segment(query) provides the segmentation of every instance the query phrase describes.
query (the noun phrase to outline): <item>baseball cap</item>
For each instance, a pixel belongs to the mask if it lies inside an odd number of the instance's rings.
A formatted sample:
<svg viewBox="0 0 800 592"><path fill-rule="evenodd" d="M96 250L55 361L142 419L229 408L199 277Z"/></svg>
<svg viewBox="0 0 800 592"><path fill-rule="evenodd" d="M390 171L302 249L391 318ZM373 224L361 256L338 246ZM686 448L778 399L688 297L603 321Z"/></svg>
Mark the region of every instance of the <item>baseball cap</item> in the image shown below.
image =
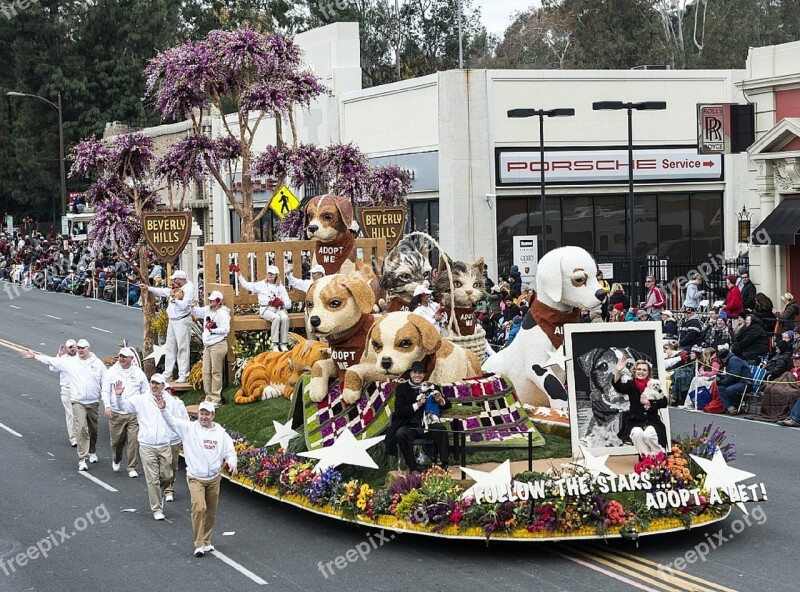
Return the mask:
<svg viewBox="0 0 800 592"><path fill-rule="evenodd" d="M170 277L170 279L187 279L187 275L185 271L179 270L177 270L173 272L173 273Z"/></svg>
<svg viewBox="0 0 800 592"><path fill-rule="evenodd" d="M198 409L199 410L204 410L211 413L215 413L216 409L215 405L212 402L208 401L204 401L199 404Z"/></svg>
<svg viewBox="0 0 800 592"><path fill-rule="evenodd" d="M672 317L672 313L669 311L667 310L663 310L661 314L662 317ZM686 310L690 310L688 308L688 306Z"/></svg>
<svg viewBox="0 0 800 592"><path fill-rule="evenodd" d="M433 293L430 289L423 285L418 285L415 289L413 295L414 296L416 296L424 294L430 295Z"/></svg>
<svg viewBox="0 0 800 592"><path fill-rule="evenodd" d="M318 264L311 267L310 272L311 274L320 273L320 274L325 275L325 271L324 267Z"/></svg>
<svg viewBox="0 0 800 592"><path fill-rule="evenodd" d="M277 266L271 265L267 267L267 273L270 274L279 275L279 269Z"/></svg>
<svg viewBox="0 0 800 592"><path fill-rule="evenodd" d="M90 347L90 346L89 342L85 339L81 339L76 343L77 347Z"/></svg>
<svg viewBox="0 0 800 592"><path fill-rule="evenodd" d="M73 347L77 345L77 344L76 340L72 339L68 339L65 344L66 347Z"/></svg>
<svg viewBox="0 0 800 592"><path fill-rule="evenodd" d="M217 300L221 301L223 300L223 296L221 292L216 290L211 292L211 293L208 297L209 300Z"/></svg>
<svg viewBox="0 0 800 592"><path fill-rule="evenodd" d="M795 359L800 359L800 352L796 352L792 354L792 358Z"/></svg>
<svg viewBox="0 0 800 592"><path fill-rule="evenodd" d="M163 375L164 374L158 373L156 373L151 376L150 381L151 382L156 382L165 385L167 381Z"/></svg>
<svg viewBox="0 0 800 592"><path fill-rule="evenodd" d="M119 350L119 351L118 355L132 358L135 357L135 353L133 349L129 347L124 347Z"/></svg>
<svg viewBox="0 0 800 592"><path fill-rule="evenodd" d="M425 368L424 364L420 361L417 361L413 362L410 368L411 373L412 372L425 372Z"/></svg>

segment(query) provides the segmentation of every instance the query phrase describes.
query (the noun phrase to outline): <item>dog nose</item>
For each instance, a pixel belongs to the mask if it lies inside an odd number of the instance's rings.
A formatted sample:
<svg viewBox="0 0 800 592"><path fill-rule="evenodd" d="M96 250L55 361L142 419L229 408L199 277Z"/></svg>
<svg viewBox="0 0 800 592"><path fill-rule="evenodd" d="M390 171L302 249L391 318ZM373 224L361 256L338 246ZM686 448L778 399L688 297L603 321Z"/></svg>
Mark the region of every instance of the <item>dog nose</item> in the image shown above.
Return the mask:
<svg viewBox="0 0 800 592"><path fill-rule="evenodd" d="M383 369L388 371L391 367L393 362L391 358L387 357L383 357L381 360L381 366Z"/></svg>
<svg viewBox="0 0 800 592"><path fill-rule="evenodd" d="M313 233L317 231L319 227L316 225L309 225L307 228L308 232Z"/></svg>
<svg viewBox="0 0 800 592"><path fill-rule="evenodd" d="M309 318L309 321L312 327L317 328L321 324L321 320L318 316L314 315Z"/></svg>
<svg viewBox="0 0 800 592"><path fill-rule="evenodd" d="M595 294L596 298L600 301L604 300L606 296L606 294L605 290L601 288L602 289L597 290Z"/></svg>

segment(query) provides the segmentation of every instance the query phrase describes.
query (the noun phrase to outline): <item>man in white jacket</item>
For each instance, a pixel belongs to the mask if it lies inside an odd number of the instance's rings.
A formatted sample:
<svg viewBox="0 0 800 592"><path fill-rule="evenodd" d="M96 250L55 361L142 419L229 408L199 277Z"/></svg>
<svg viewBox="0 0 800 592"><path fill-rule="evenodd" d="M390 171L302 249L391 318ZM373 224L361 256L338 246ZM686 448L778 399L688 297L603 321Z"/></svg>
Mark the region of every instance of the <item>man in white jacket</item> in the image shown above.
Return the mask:
<svg viewBox="0 0 800 592"><path fill-rule="evenodd" d="M169 321L167 331L164 375L170 380L177 360L178 376L177 382L187 382L190 370L190 346L192 319L191 314L191 302L197 298L197 292L193 283L189 281L185 272L181 270L177 270L170 276L175 288L157 288L144 283L139 284L140 288L169 299L167 310Z"/></svg>
<svg viewBox="0 0 800 592"><path fill-rule="evenodd" d="M271 339L273 351L288 351L288 336L289 322L288 311L291 306L290 298L283 284L278 282L279 270L277 266L272 265L267 268L266 280L252 282L248 281L239 273L238 278L241 287L257 295L259 304L259 315L271 323Z"/></svg>
<svg viewBox="0 0 800 592"><path fill-rule="evenodd" d="M222 374L228 347L227 339L230 329L230 310L222 304L223 296L220 291L213 291L208 297L209 305L204 307L197 307L197 301L193 301L192 315L203 319L203 328L202 339L204 346L202 361L203 386L206 400L218 405L222 403Z"/></svg>
<svg viewBox="0 0 800 592"><path fill-rule="evenodd" d="M307 280L295 278L292 274L291 269L291 265L287 264L284 271L290 288L296 289L306 293L315 280L316 281L325 276L325 270L323 266L318 264L311 267L310 272L311 279Z"/></svg>
<svg viewBox="0 0 800 592"><path fill-rule="evenodd" d="M140 394L127 398L122 387L115 385L113 394L118 400L118 406L124 412L137 414L139 425L138 437L139 451L143 466L151 511L155 520L164 520L163 503L164 496L173 476L172 468L171 443L173 431L162 418L157 400L165 401L161 394L167 382L163 374L153 374L150 380L150 393Z"/></svg>
<svg viewBox="0 0 800 592"><path fill-rule="evenodd" d="M149 391L148 381L144 373L135 361L135 353L130 347L123 347L119 352L117 361L107 372L104 379L101 394L104 406L104 414L108 420L112 454L112 470L116 472L120 471L123 449L127 449L127 469L129 477L134 478L138 477L137 467L138 463L138 435L139 425L136 413L123 411L119 404L120 398L115 395L117 388L127 397L131 398L137 395L147 395Z"/></svg>
<svg viewBox="0 0 800 592"><path fill-rule="evenodd" d="M91 352L89 342L82 338L77 343L77 356L52 357L34 353L30 350L22 353L24 359L35 359L61 372L65 372L68 377L73 416L73 432L77 439L77 449L79 460L78 471L88 471L87 459L90 463L98 463L96 447L99 405L102 381L107 369L102 361Z"/></svg>
<svg viewBox="0 0 800 592"><path fill-rule="evenodd" d="M173 436L170 441L170 445L172 462L171 466L173 474L169 484L164 491L164 502L174 502L174 485L177 479L182 442L180 435L173 430ZM181 419L189 420L189 416L186 408L182 400L172 394L171 388L167 384L162 392L162 397L167 403L167 408L177 417Z"/></svg>
<svg viewBox="0 0 800 592"><path fill-rule="evenodd" d="M60 388L60 394L62 403L65 413L65 417L69 440L71 447L77 447L77 439L74 433L72 404L69 387L69 377L67 373L50 366L51 371L59 372ZM77 354L77 342L73 339L69 339L59 350L58 357L63 355L74 356Z"/></svg>
<svg viewBox="0 0 800 592"><path fill-rule="evenodd" d="M186 463L187 481L191 497L191 513L195 547L194 555L201 558L206 552L215 551L211 541L219 497L222 462L226 463L230 474L234 476L238 475L237 457L231 437L220 425L214 423L215 407L212 403L206 401L199 403L198 420L193 422L176 418L166 407L166 400L158 399L158 405L165 420L182 437Z"/></svg>

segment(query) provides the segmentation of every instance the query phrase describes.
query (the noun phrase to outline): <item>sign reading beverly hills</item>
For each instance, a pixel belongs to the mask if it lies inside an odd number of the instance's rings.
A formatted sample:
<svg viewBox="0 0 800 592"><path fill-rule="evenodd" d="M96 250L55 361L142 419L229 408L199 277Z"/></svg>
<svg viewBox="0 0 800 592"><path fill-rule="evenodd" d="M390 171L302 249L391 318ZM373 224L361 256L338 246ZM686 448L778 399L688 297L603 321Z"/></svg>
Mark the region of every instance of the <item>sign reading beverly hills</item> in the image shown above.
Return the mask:
<svg viewBox="0 0 800 592"><path fill-rule="evenodd" d="M178 212L147 212L142 215L142 221L143 233L148 244L153 250L158 258L168 262L173 262L179 257L189 240L192 226L192 219L191 212L185 211Z"/></svg>
<svg viewBox="0 0 800 592"><path fill-rule="evenodd" d="M386 240L387 244L387 249L392 249L399 241L404 231L406 210L402 207L382 207L378 206L361 208L360 212L361 228L366 238L382 238Z"/></svg>

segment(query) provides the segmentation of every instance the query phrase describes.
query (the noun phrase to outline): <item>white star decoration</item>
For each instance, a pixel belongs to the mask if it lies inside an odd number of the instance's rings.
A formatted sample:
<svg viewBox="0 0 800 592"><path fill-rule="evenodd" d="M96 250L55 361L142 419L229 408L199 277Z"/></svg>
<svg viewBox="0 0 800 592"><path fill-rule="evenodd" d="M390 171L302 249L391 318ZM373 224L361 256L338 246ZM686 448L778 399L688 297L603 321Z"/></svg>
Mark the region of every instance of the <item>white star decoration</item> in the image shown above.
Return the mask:
<svg viewBox="0 0 800 592"><path fill-rule="evenodd" d="M348 428L340 434L331 446L312 451L298 453L299 456L320 460L315 467L313 472L321 472L330 467L334 468L342 464L372 468L379 468L366 450L383 440L386 436L380 436L358 440Z"/></svg>
<svg viewBox="0 0 800 592"><path fill-rule="evenodd" d="M689 455L700 467L706 473L705 488L709 489L716 488L722 488L725 492L730 487L734 487L739 482L754 477L755 474L732 467L727 464L720 449L716 448L713 458L711 460L694 455ZM737 506L746 514L748 513L743 502L737 502Z"/></svg>
<svg viewBox="0 0 800 592"><path fill-rule="evenodd" d="M544 365L545 367L558 366L562 369L566 371L566 362L570 359L563 352L563 347L560 347L548 353L548 360Z"/></svg>
<svg viewBox="0 0 800 592"><path fill-rule="evenodd" d="M468 497L475 497L475 489L484 490L489 488L507 485L512 481L510 464L510 460L506 460L490 472L488 472L462 467L461 468L469 477L475 480L475 484L464 492L461 497L462 500Z"/></svg>
<svg viewBox="0 0 800 592"><path fill-rule="evenodd" d="M601 474L604 474L610 476L614 476L615 474L610 468L605 465L610 455L595 456L589 450L581 445L580 449L583 456L583 461L576 461L576 464L584 467L595 477Z"/></svg>
<svg viewBox="0 0 800 592"><path fill-rule="evenodd" d="M273 421L275 433L271 439L267 443L267 447L278 443L282 449L286 450L289 442L300 434L291 428L292 421L291 417L284 425L274 420Z"/></svg>
<svg viewBox="0 0 800 592"><path fill-rule="evenodd" d="M144 360L153 359L155 364L158 365L161 360L165 355L166 351L166 346L163 346L154 344L152 352L144 358Z"/></svg>

